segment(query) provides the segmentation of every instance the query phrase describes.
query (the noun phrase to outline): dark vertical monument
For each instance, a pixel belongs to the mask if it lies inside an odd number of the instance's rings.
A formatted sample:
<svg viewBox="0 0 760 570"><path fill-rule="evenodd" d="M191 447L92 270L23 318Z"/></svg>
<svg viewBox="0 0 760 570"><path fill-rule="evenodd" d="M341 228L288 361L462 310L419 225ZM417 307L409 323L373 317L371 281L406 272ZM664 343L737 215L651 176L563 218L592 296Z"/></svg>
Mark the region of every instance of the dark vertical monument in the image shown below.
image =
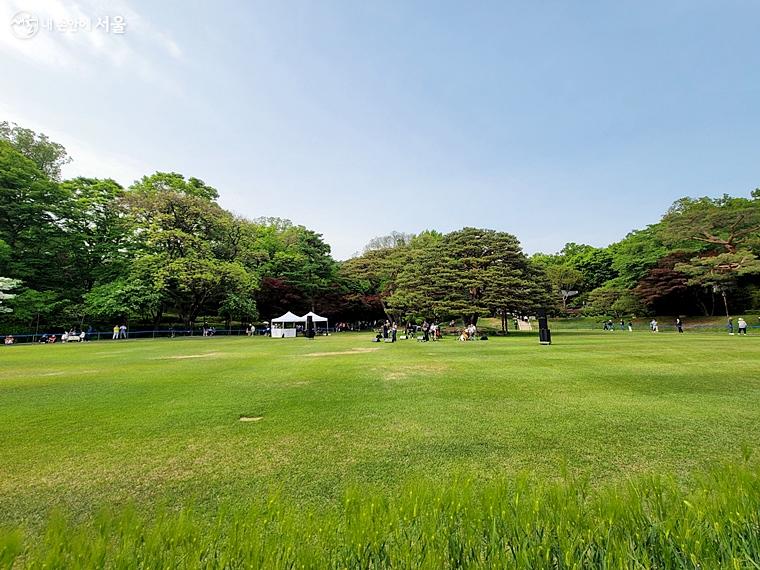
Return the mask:
<svg viewBox="0 0 760 570"><path fill-rule="evenodd" d="M545 309L539 309L537 313L538 318L539 334L539 338L540 344L545 345L551 345L551 334L550 330L548 326L548 321Z"/></svg>

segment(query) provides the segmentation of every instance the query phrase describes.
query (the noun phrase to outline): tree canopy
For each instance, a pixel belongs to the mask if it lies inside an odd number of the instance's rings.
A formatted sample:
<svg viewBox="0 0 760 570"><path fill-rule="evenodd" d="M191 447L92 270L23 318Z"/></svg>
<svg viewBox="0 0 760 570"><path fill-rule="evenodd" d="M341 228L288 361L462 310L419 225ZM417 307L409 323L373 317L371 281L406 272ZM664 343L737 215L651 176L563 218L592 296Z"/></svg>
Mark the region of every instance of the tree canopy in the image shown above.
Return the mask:
<svg viewBox="0 0 760 570"><path fill-rule="evenodd" d="M370 239L362 253L338 263L320 234L283 218L242 218L219 206L219 191L199 178L174 172L149 173L125 188L111 179L85 178L61 179L61 169L70 159L64 148L44 135L3 121L0 125L0 276L0 326L24 329L36 324L66 328L72 323L127 320L153 326L181 323L189 328L202 320L217 319L228 324L268 320L288 310L320 312L335 320L477 320L482 316L500 317L505 331L509 316L529 315L544 307L555 314L589 314L622 317L654 312L675 314L760 309L760 188L747 197L683 198L675 202L658 223L634 231L605 248L570 241L557 253L524 254L517 237L507 232L471 227L445 233L429 229L416 234L396 232Z"/></svg>

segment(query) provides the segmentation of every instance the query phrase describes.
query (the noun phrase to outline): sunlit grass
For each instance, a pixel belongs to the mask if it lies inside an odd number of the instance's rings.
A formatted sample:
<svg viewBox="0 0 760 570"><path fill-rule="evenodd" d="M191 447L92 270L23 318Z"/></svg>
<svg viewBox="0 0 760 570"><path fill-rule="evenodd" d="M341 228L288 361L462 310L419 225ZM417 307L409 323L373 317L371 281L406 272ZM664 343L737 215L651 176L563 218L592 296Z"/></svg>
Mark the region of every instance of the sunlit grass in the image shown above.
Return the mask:
<svg viewBox="0 0 760 570"><path fill-rule="evenodd" d="M432 494L455 492L451 480L471 480L476 487L526 476L542 488L566 477L584 479L591 491L653 474L668 474L694 490L693 477L722 461L736 462L744 449L754 453L760 437L760 342L756 339L715 335L559 333L551 347L541 347L532 335L472 342L372 344L369 335L338 335L319 339L209 338L92 343L80 346L16 346L0 351L0 526L36 533L48 526L53 510L64 516L66 533L108 507L122 520L121 508L129 503L141 525L175 524L174 513L192 504L191 524L202 526L217 515L221 504L246 511L277 493L279 509L319 513L329 526L345 516L344 500L347 489L370 489L379 502L393 499L413 481L424 481ZM241 415L262 419L242 423Z"/></svg>
<svg viewBox="0 0 760 570"><path fill-rule="evenodd" d="M180 512L160 511L150 518L131 509L101 511L92 521L76 524L57 514L49 521L41 538L31 540L20 531L0 532L0 566L22 565L32 568L56 567L163 568L494 568L756 568L760 555L760 473L755 465L724 466L698 478L686 489L667 477L638 478L626 484L608 485L592 490L581 481L565 480L552 483L535 483L522 478L479 486L468 480L452 481L445 485L406 484L395 496L367 488L350 490L336 510L298 509L278 496L244 506L225 506L212 516L185 508Z"/></svg>

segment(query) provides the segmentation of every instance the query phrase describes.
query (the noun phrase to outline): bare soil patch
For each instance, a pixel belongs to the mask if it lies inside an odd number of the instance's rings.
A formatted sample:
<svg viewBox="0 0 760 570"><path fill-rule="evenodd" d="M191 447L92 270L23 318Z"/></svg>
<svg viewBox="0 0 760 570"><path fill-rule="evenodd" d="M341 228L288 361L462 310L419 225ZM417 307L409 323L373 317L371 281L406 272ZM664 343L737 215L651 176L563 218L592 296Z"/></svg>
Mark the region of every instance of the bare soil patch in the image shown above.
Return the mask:
<svg viewBox="0 0 760 570"><path fill-rule="evenodd" d="M318 352L306 354L305 356L314 357L328 356L341 355L348 355L373 352L379 350L379 347L360 347L345 351L322 352Z"/></svg>
<svg viewBox="0 0 760 570"><path fill-rule="evenodd" d="M399 380L407 378L411 376L423 376L427 374L438 374L448 371L449 367L443 364L437 363L428 363L426 364L419 364L402 366L398 366L388 370L383 369L385 380Z"/></svg>
<svg viewBox="0 0 760 570"><path fill-rule="evenodd" d="M209 352L211 353L206 353L187 355L182 355L163 357L160 359L174 359L178 360L185 359L202 358L218 356L225 354L221 352Z"/></svg>

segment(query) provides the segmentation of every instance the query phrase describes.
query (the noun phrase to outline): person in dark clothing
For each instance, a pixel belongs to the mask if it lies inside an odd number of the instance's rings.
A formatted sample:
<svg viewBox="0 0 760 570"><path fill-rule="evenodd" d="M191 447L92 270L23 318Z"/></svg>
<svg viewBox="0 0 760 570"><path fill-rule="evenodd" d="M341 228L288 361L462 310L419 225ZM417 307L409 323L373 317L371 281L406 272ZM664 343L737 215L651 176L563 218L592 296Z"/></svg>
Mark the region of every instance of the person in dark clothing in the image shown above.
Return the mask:
<svg viewBox="0 0 760 570"><path fill-rule="evenodd" d="M679 333L683 333L683 322L680 318L680 317L676 319L676 328Z"/></svg>

